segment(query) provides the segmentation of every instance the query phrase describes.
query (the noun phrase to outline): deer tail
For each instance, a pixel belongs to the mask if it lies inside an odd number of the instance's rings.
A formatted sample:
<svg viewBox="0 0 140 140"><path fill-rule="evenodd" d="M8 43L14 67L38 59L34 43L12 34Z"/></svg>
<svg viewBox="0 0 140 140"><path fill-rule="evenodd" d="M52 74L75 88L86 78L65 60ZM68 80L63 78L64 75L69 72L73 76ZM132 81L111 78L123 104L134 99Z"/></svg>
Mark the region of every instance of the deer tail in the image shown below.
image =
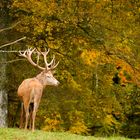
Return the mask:
<svg viewBox="0 0 140 140"><path fill-rule="evenodd" d="M34 102L33 101L35 91L34 87L31 91L30 96L30 103Z"/></svg>

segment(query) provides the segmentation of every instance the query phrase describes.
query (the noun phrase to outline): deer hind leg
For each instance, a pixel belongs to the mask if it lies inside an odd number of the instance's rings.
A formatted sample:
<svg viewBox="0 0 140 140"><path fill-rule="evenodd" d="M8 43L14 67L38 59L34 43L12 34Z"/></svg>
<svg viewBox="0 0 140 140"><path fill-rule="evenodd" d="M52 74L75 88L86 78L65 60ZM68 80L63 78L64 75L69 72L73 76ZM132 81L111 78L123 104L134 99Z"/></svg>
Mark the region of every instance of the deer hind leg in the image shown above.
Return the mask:
<svg viewBox="0 0 140 140"><path fill-rule="evenodd" d="M30 118L29 123L29 129L32 129L32 117L34 104L32 103L30 103L29 110L30 116L29 120Z"/></svg>
<svg viewBox="0 0 140 140"><path fill-rule="evenodd" d="M21 107L20 120L20 124L19 128L23 128L23 124L24 114L24 108L23 103L21 103Z"/></svg>
<svg viewBox="0 0 140 140"><path fill-rule="evenodd" d="M24 106L25 114L25 129L27 129L29 117L29 102L24 102Z"/></svg>

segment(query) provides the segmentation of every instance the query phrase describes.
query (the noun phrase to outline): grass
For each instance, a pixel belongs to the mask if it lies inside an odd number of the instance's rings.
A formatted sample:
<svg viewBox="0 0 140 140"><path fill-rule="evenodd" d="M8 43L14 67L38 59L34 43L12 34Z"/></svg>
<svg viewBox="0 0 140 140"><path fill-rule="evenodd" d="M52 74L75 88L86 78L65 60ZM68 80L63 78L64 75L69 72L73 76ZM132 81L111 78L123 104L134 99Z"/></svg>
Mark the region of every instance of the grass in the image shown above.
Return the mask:
<svg viewBox="0 0 140 140"><path fill-rule="evenodd" d="M39 130L37 130L34 132L32 132L28 130L23 130L12 128L0 128L0 140L133 140L131 139L130 139L122 137L112 137L104 138L100 137L86 136L77 135L65 132L47 132Z"/></svg>

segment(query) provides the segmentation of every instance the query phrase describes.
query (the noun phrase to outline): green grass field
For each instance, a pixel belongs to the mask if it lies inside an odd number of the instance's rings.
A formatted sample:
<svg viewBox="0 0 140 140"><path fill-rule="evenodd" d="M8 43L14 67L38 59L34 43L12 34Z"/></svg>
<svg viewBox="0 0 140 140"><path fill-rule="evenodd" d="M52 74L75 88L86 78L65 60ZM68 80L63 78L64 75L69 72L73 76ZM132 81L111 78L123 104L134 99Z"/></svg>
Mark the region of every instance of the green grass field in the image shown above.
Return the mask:
<svg viewBox="0 0 140 140"><path fill-rule="evenodd" d="M0 128L0 140L133 140L131 139L130 139L122 137L110 137L106 138L98 137L88 136L84 136L72 134L65 132L47 132L39 130L37 130L34 132L33 132L26 130L27 131L13 128Z"/></svg>

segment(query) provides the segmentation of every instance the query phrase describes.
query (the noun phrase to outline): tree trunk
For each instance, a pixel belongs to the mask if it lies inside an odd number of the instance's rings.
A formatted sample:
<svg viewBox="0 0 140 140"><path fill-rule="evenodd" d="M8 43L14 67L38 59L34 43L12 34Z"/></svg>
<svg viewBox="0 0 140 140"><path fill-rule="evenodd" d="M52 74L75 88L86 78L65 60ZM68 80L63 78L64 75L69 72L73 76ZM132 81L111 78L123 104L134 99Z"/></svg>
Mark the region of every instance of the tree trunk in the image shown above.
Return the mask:
<svg viewBox="0 0 140 140"><path fill-rule="evenodd" d="M6 78L6 64L1 63L6 61L6 54L1 52L0 53L0 127L7 127L8 125L7 121L8 109L7 107L8 103L7 93L5 88ZM8 1L3 0L1 1L0 2L0 29L5 28L7 21L8 21L7 6ZM7 37L5 32L0 32L0 44L2 44L6 42L7 41Z"/></svg>
<svg viewBox="0 0 140 140"><path fill-rule="evenodd" d="M5 89L6 75L6 64L2 64L2 63L0 65L0 127L7 127L7 116L8 112L7 107L8 102L7 93ZM0 62L3 62L4 60L5 62L6 57L7 56L2 53L0 53Z"/></svg>

